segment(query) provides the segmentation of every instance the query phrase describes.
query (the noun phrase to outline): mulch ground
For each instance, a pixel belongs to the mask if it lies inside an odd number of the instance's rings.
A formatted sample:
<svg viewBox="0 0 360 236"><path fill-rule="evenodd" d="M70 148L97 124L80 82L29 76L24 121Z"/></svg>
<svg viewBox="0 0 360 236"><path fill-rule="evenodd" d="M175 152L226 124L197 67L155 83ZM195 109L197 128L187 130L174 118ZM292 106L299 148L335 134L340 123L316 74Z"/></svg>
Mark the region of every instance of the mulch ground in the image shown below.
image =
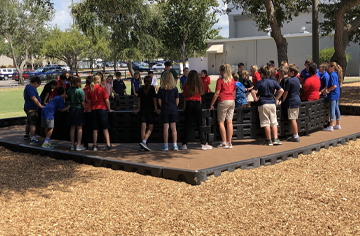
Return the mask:
<svg viewBox="0 0 360 236"><path fill-rule="evenodd" d="M176 235L180 234L211 235L360 235L360 140L351 141L346 145L317 152L275 165L249 170L238 170L232 173L224 172L220 177L212 178L199 186L191 186L185 183L104 168L97 168L68 161L59 161L47 157L15 153L0 146L0 235Z"/></svg>
<svg viewBox="0 0 360 236"><path fill-rule="evenodd" d="M341 89L340 104L347 105L351 105L360 106L360 82L354 82L356 83L343 84Z"/></svg>

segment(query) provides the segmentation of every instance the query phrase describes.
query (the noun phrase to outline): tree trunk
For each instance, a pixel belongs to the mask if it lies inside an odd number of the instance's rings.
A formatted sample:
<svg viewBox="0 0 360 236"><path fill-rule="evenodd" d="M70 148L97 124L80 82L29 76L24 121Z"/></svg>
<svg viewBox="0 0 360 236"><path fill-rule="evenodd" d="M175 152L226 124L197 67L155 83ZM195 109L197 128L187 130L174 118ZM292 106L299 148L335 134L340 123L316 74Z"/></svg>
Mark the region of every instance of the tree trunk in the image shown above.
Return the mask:
<svg viewBox="0 0 360 236"><path fill-rule="evenodd" d="M183 42L181 49L181 56L183 67L183 71L186 67L186 57L187 49L185 40L187 39L184 39ZM181 74L181 71L180 72Z"/></svg>
<svg viewBox="0 0 360 236"><path fill-rule="evenodd" d="M271 0L266 0L265 2L265 6L267 13L268 18L271 29L271 36L274 40L276 44L277 48L278 58L278 65L280 66L282 61L288 61L287 52L287 48L288 44L286 39L284 38L282 34L281 29L277 22L276 17L275 11L272 5Z"/></svg>
<svg viewBox="0 0 360 236"><path fill-rule="evenodd" d="M129 71L131 75L131 77L134 77L134 71L132 67L132 61L130 60L127 61L127 66ZM126 77L128 75L125 75L125 79Z"/></svg>
<svg viewBox="0 0 360 236"><path fill-rule="evenodd" d="M115 57L114 62L114 72L116 75L117 67L117 61Z"/></svg>

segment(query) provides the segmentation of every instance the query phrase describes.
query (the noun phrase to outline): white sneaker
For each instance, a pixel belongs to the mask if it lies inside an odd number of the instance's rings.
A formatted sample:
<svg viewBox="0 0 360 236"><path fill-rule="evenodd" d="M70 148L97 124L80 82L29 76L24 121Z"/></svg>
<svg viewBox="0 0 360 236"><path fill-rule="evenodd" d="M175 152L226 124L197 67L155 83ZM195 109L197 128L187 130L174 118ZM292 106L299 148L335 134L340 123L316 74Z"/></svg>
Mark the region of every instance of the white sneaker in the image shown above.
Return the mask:
<svg viewBox="0 0 360 236"><path fill-rule="evenodd" d="M183 146L182 144L181 150L187 150L187 145L185 143Z"/></svg>
<svg viewBox="0 0 360 236"><path fill-rule="evenodd" d="M328 126L328 127L323 129L323 131L333 131L333 127L332 126Z"/></svg>
<svg viewBox="0 0 360 236"><path fill-rule="evenodd" d="M83 151L87 149L82 145L76 147L76 151Z"/></svg>
<svg viewBox="0 0 360 236"><path fill-rule="evenodd" d="M340 125L336 125L332 128L335 130L336 129L337 130L341 130L341 126Z"/></svg>
<svg viewBox="0 0 360 236"><path fill-rule="evenodd" d="M213 148L210 144L209 146L207 143L205 145L201 145L203 151L204 150L211 150Z"/></svg>

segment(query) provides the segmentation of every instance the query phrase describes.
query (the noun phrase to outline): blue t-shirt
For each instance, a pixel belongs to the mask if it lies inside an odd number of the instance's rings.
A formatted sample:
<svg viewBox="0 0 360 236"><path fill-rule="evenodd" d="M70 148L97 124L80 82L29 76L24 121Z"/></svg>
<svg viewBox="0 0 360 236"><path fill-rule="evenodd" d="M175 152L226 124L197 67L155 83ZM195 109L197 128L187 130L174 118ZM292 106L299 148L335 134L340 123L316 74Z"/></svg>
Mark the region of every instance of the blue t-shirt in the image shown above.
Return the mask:
<svg viewBox="0 0 360 236"><path fill-rule="evenodd" d="M180 83L182 86L183 89L184 87L184 85L187 78L184 74L180 79Z"/></svg>
<svg viewBox="0 0 360 236"><path fill-rule="evenodd" d="M335 90L329 91L331 92L327 94L327 99L330 100L339 100L340 96L340 88L339 79L338 75L336 71L334 71L334 72L330 74L330 78L328 82L327 87L328 89L334 85L338 86L334 89Z"/></svg>
<svg viewBox="0 0 360 236"><path fill-rule="evenodd" d="M135 78L131 78L131 84L134 84L135 92L138 92L140 87L141 82L141 78L140 77L137 81ZM131 87L131 95L134 95L133 89Z"/></svg>
<svg viewBox="0 0 360 236"><path fill-rule="evenodd" d="M319 92L320 91L326 87L329 81L330 77L327 71L323 72L325 73L319 73L318 76L320 79L321 84L320 88Z"/></svg>
<svg viewBox="0 0 360 236"><path fill-rule="evenodd" d="M310 77L309 72L308 70L307 72L305 68L304 70L302 70L301 74L300 72L300 77L304 78L303 79L303 83L305 83L305 80ZM317 68L316 72L318 73L316 73L319 78L320 78L319 75L319 71Z"/></svg>
<svg viewBox="0 0 360 236"><path fill-rule="evenodd" d="M125 94L124 91L126 88L126 86L123 80L120 79L120 81L116 80L113 81L113 89L117 95L118 94L119 96L123 96Z"/></svg>
<svg viewBox="0 0 360 236"><path fill-rule="evenodd" d="M60 110L65 108L64 101L63 97L59 95L58 95L52 99L42 110L41 114L41 118L50 119L54 119L54 115L56 111L60 109Z"/></svg>
<svg viewBox="0 0 360 236"><path fill-rule="evenodd" d="M31 97L35 96L37 100L41 103L41 99L40 98L37 89L32 86L29 84L25 87L23 95L25 101L24 106L24 108L29 109L36 109L40 108L31 100Z"/></svg>
<svg viewBox="0 0 360 236"><path fill-rule="evenodd" d="M238 107L236 106L246 105L247 103L247 101L245 93L245 86L240 82L238 81L235 83L236 89L235 106Z"/></svg>
<svg viewBox="0 0 360 236"><path fill-rule="evenodd" d="M300 89L300 84L299 79L295 76L291 78L289 78L287 79L284 86L284 91L289 93L287 95L287 96L285 100L282 104L283 107L287 109L290 108L299 108L301 104L301 100L299 95Z"/></svg>
<svg viewBox="0 0 360 236"><path fill-rule="evenodd" d="M282 89L279 84L275 81L267 77L268 78L264 78L257 82L254 87L253 90L257 90L260 97L258 103L259 106L266 104L276 104L274 94L275 90L279 90Z"/></svg>
<svg viewBox="0 0 360 236"><path fill-rule="evenodd" d="M158 99L161 99L161 114L177 114L177 110L176 99L180 97L179 96L178 90L176 87L171 90L167 90L163 89L160 87L157 95Z"/></svg>

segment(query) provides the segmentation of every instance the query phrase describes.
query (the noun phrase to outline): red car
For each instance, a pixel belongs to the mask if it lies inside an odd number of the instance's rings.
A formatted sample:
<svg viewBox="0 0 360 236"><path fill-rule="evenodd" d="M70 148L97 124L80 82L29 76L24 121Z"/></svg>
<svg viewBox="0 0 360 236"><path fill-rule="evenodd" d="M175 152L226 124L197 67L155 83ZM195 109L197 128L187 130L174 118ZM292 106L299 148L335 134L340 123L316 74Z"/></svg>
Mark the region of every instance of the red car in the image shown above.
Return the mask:
<svg viewBox="0 0 360 236"><path fill-rule="evenodd" d="M28 78L28 74L34 72L34 70L26 69L24 70L23 71L23 76L24 80L27 80ZM20 80L19 79L17 70L14 74L13 72L12 79L14 79L16 81Z"/></svg>

